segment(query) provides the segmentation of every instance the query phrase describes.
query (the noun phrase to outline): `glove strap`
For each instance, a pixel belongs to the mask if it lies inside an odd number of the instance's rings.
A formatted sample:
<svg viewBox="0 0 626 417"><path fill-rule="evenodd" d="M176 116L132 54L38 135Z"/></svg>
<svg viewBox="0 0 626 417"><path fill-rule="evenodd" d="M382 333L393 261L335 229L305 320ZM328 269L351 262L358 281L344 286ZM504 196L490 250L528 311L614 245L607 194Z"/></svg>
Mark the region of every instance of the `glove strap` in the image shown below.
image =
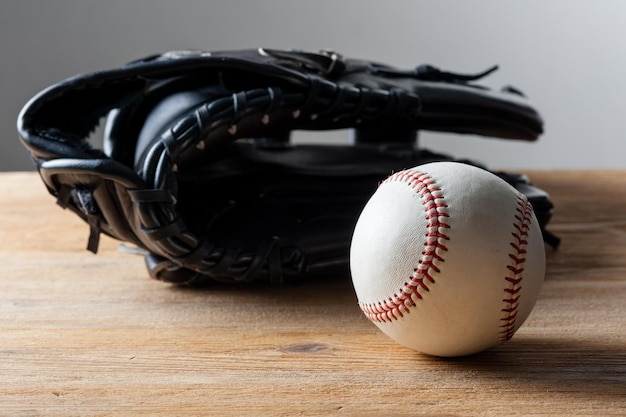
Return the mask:
<svg viewBox="0 0 626 417"><path fill-rule="evenodd" d="M75 206L81 210L86 220L90 227L90 235L88 240L87 249L93 253L97 253L99 245L99 239L101 231L100 222L101 214L98 209L94 198L90 190L83 188L73 188L63 184L58 192L57 201L58 205L65 209L70 205L70 199L74 202Z"/></svg>

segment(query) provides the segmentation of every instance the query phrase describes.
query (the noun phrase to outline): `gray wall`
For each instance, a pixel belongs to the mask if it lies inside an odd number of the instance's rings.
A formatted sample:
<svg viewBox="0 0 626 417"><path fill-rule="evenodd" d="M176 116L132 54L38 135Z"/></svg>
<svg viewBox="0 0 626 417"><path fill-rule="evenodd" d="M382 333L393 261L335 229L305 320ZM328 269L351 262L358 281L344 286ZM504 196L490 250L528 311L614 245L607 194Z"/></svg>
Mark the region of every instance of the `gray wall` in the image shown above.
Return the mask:
<svg viewBox="0 0 626 417"><path fill-rule="evenodd" d="M421 144L432 149L481 161L493 168L626 168L626 142L623 131L626 90L626 1L529 0L516 2L497 0L457 1L396 0L392 1L356 0L343 1L249 0L236 1L164 0L0 0L0 40L2 93L0 97L0 170L32 170L32 166L15 133L15 119L22 105L39 90L73 74L115 67L133 59L154 53L187 48L214 50L263 46L316 50L330 47L348 56L372 59L403 67L426 63L461 72L476 72L497 63L501 69L484 82L493 87L512 84L523 90L546 120L546 133L535 143L507 141L468 136L421 133ZM327 136L342 141L346 132L334 132Z"/></svg>

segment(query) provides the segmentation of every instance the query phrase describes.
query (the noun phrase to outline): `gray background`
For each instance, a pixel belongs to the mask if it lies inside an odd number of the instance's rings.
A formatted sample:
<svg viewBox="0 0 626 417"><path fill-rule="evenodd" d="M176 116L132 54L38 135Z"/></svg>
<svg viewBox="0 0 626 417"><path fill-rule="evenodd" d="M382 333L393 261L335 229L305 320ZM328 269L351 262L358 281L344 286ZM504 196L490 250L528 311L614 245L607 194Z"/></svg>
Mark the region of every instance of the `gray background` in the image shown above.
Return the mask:
<svg viewBox="0 0 626 417"><path fill-rule="evenodd" d="M546 133L536 142L504 141L473 136L421 133L420 140L423 146L460 157L474 158L493 168L626 168L626 142L624 138L626 83L626 2L618 0L593 2L565 0L516 2L500 0L452 1L399 0L393 1L351 0L290 1L286 0L199 1L189 0L58 0L54 1L0 0L0 40L2 93L0 97L0 170L33 170L32 165L16 135L15 120L22 105L39 90L74 74L116 67L128 61L154 53L188 48L210 50L258 47L313 49L331 48L351 57L366 58L408 68L425 62L459 72L475 73L498 63L500 70L483 82L495 89L510 83L523 90L546 121ZM343 142L348 133L342 131L325 134L325 138Z"/></svg>

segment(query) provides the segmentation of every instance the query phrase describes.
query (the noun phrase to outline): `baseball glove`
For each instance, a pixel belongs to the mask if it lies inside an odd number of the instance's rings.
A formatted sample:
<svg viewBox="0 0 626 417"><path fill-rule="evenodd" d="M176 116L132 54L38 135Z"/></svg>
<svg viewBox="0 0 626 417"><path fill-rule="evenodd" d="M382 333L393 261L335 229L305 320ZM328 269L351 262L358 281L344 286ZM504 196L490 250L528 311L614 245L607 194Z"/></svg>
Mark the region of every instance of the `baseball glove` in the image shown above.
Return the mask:
<svg viewBox="0 0 626 417"><path fill-rule="evenodd" d="M348 274L349 245L358 214L380 182L392 172L424 163L452 159L417 147L417 130L443 131L533 141L542 133L542 118L513 87L496 92L474 82L495 69L469 76L443 71L427 65L406 71L377 63L344 58L333 52L316 53L260 49L216 52L183 51L167 53L135 61L116 69L77 76L47 88L28 102L19 115L18 129L22 142L29 151L48 190L62 207L71 209L91 226L88 249L96 253L101 232L144 250L150 276L164 281L182 284L199 284L213 281L236 282L267 280L275 283ZM524 175L497 173L528 196L544 229L553 211L548 194L533 186ZM348 145L314 143L297 145L289 137L294 130L324 130L352 128L353 141ZM102 144L95 146L89 135L106 118Z"/></svg>

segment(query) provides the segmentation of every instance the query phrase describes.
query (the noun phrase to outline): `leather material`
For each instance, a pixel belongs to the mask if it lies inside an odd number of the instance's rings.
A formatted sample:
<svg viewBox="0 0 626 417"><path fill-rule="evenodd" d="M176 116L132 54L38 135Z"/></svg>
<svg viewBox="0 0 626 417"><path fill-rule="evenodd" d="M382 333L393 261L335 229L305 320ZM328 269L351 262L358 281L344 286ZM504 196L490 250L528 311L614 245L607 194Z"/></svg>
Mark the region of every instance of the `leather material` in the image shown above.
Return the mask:
<svg viewBox="0 0 626 417"><path fill-rule="evenodd" d="M95 252L100 232L147 250L147 265L152 277L175 283L197 284L209 281L242 282L261 279L282 282L347 273L349 242L357 216L380 182L392 172L428 162L456 159L417 147L418 130L444 131L534 142L542 132L543 120L516 88L493 91L476 82L494 69L474 76L450 73L425 65L407 71L364 60L346 59L333 52L311 52L252 49L220 52L180 51L144 58L115 69L73 77L47 88L28 102L18 117L18 133L34 160L48 190L62 206L82 217L90 226L89 249ZM294 145L289 138L294 130L329 130L354 128L353 145ZM497 173L529 197L545 232L552 212L550 197L519 174ZM86 138L104 117L107 121L102 149L93 147Z"/></svg>

